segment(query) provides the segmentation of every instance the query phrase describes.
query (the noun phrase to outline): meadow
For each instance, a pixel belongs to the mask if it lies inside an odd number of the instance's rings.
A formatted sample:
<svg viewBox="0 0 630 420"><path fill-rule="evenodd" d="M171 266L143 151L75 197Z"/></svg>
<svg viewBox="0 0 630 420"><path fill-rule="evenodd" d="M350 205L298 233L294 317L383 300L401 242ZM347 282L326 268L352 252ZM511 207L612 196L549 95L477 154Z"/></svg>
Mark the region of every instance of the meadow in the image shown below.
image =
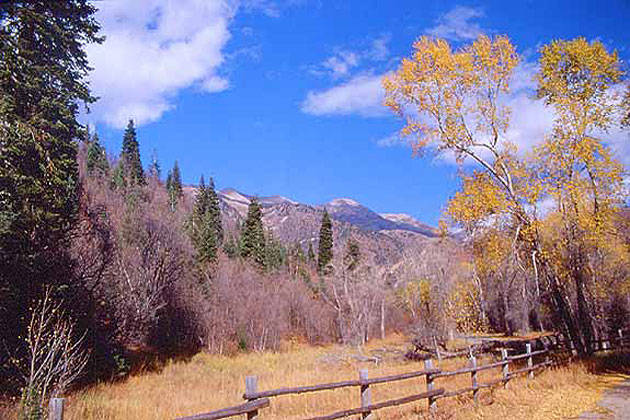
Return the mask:
<svg viewBox="0 0 630 420"><path fill-rule="evenodd" d="M158 370L139 373L121 382L101 383L68 396L67 420L135 419L139 420L168 419L205 412L241 403L247 375L257 375L260 390L338 381L358 378L358 369L367 368L371 377L401 373L422 369L422 362L407 361L402 357L408 346L404 337L396 335L383 340L374 340L362 349L338 345L314 347L297 342L286 342L281 352L246 353L228 356L200 353L188 360L168 362ZM629 376L617 373L594 373L594 362L579 362L567 366L540 372L532 382L523 377L511 380L508 389L481 390L479 404L476 408L469 396L438 400L438 419L563 419L574 418L584 411L594 409L604 390ZM261 412L261 419L301 419L358 406L359 400L358 389L352 388L273 398L270 406ZM421 392L425 389L424 379L418 378L374 386L372 392L373 403ZM426 401L377 411L374 419L429 419ZM463 375L436 381L437 386L448 390L470 386L470 376ZM466 359L452 359L441 363L439 367L450 370L466 366ZM500 376L498 369L479 373L480 383Z"/></svg>

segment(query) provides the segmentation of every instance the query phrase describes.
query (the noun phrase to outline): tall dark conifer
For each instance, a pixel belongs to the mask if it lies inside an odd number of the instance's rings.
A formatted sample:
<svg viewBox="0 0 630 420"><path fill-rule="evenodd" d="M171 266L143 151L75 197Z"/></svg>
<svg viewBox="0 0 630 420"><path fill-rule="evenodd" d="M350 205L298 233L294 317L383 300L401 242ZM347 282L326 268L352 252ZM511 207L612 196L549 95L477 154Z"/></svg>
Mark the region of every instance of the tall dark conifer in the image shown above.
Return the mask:
<svg viewBox="0 0 630 420"><path fill-rule="evenodd" d="M71 278L68 250L68 232L73 228L78 208L78 193L77 140L86 136L77 118L80 106L94 101L87 84L89 68L85 45L103 40L97 36L99 26L94 17L96 5L86 0L46 1L21 1L9 0L0 2L0 341L0 389L12 383L7 376L8 362L4 357L8 348L17 359L22 356L29 306L37 300L46 284L68 286Z"/></svg>
<svg viewBox="0 0 630 420"><path fill-rule="evenodd" d="M318 269L320 273L326 273L330 268L330 263L332 262L333 254L333 237L332 222L328 213L327 210L324 210L320 230L318 256Z"/></svg>
<svg viewBox="0 0 630 420"><path fill-rule="evenodd" d="M241 241L241 257L252 260L258 265L263 267L265 263L265 240L264 229L262 219L262 209L258 200L255 196L250 202L247 215L242 232Z"/></svg>
<svg viewBox="0 0 630 420"><path fill-rule="evenodd" d="M212 178L211 178L209 187L205 185L205 181L202 174L194 203L191 225L193 242L196 249L198 262L216 262L218 249L223 239L223 231L221 223L221 215L217 196Z"/></svg>
<svg viewBox="0 0 630 420"><path fill-rule="evenodd" d="M132 119L130 119L124 134L121 157L123 162L127 182L132 185L137 184L144 185L144 173L141 161L139 147L136 130Z"/></svg>
<svg viewBox="0 0 630 420"><path fill-rule="evenodd" d="M175 161L173 168L168 174L166 182L166 186L169 198L169 202L172 210L174 210L179 200L183 195L183 189L181 179L181 175L177 161Z"/></svg>
<svg viewBox="0 0 630 420"><path fill-rule="evenodd" d="M216 233L216 237L219 244L223 243L223 230L221 218L220 204L218 195L216 191L214 181L211 176L210 182L207 188L208 198L208 205L211 219Z"/></svg>
<svg viewBox="0 0 630 420"><path fill-rule="evenodd" d="M107 159L106 152L100 142L96 131L89 141L87 148L87 160L86 158L87 171L89 175L102 176L106 175L109 170L109 163Z"/></svg>
<svg viewBox="0 0 630 420"><path fill-rule="evenodd" d="M346 242L346 248L344 258L344 263L345 267L348 271L352 271L356 269L360 263L361 257L360 247L358 242L355 239L351 238Z"/></svg>

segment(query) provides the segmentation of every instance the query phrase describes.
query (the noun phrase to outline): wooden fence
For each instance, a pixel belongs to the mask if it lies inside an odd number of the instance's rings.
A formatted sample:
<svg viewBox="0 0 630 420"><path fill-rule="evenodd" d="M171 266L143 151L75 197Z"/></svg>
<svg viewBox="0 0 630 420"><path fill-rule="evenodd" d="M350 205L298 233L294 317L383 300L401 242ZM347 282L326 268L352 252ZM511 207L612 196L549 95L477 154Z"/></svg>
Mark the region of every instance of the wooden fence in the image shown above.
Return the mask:
<svg viewBox="0 0 630 420"><path fill-rule="evenodd" d="M452 371L444 371L433 366L433 359L424 360L424 370L380 377L369 378L367 369L359 369L359 379L324 384L259 391L256 376L246 376L244 398L246 402L240 405L182 418L175 420L211 420L228 418L245 414L248 420L260 420L260 410L270 406L270 398L282 395L293 395L351 387L360 388L360 406L309 419L307 420L331 420L359 414L362 419L366 419L372 412L383 408L397 406L426 399L429 411L436 412L438 399L453 397L464 394L472 393L473 401L477 403L480 390L500 385L507 387L511 379L520 375L526 375L530 379L534 379L535 371L554 365L562 364L572 360L576 353L571 343L556 336L548 336L525 343L525 353L510 356L506 349L501 350L501 361L478 366L476 356L470 355L468 367ZM371 385L407 380L422 377L427 388L423 392L373 404L371 396ZM446 392L443 388L435 388L435 379L470 374L471 387ZM624 348L629 342L620 329L616 337L593 340L594 351L603 351ZM60 398L53 398L50 402L50 420L63 420L64 400ZM478 372L492 369L500 369L501 373L500 379L482 383L478 381ZM544 360L534 364L534 359L543 356ZM533 343L544 348L534 351Z"/></svg>

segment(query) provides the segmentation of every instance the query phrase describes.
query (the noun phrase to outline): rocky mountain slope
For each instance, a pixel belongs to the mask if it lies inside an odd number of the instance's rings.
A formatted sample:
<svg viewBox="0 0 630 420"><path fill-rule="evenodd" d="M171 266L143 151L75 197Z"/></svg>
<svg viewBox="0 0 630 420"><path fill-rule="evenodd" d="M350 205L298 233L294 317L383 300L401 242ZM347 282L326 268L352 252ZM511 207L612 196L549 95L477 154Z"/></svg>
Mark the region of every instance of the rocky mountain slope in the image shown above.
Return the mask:
<svg viewBox="0 0 630 420"><path fill-rule="evenodd" d="M310 242L317 251L319 231L324 208L329 212L333 221L334 243L334 253L338 256L342 255L347 241L351 237L359 243L364 261L372 265L392 270L407 270L411 267L416 267L422 255L451 252L459 247L453 240L438 238L436 229L417 220L407 214L379 214L353 200L346 198L335 199L325 205L315 206L300 203L281 196L258 197L263 209L263 220L266 227L278 239L288 246L299 244L306 250ZM234 189L225 189L218 192L221 203L224 224L228 230L237 229L245 218L251 197Z"/></svg>

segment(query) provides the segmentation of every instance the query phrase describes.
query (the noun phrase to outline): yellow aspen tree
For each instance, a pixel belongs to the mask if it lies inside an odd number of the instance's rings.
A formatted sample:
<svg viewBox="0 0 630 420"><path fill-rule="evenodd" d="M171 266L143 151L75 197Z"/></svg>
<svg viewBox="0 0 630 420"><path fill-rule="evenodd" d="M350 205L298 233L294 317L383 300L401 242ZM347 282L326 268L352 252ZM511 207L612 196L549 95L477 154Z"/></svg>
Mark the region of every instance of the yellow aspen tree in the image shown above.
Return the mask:
<svg viewBox="0 0 630 420"><path fill-rule="evenodd" d="M582 332L583 346L590 350L593 333L593 309L587 297L590 284L592 296L597 288L592 281L596 276L588 259L592 249L603 252L614 239L614 235L610 235L622 188L623 166L613 158L612 153L596 133L608 130L614 123L619 100L609 89L619 82L622 74L616 52L610 53L600 41L589 42L582 37L567 41L558 40L542 47L540 53L540 69L536 76L538 85L537 96L554 109L556 119L552 132L535 151L535 160L544 194L554 200L554 207L560 216L555 225L558 229L558 239L548 243L556 248L556 267L561 276L573 281L577 304L577 321Z"/></svg>
<svg viewBox="0 0 630 420"><path fill-rule="evenodd" d="M542 48L537 93L555 112L557 119L553 132L529 159L522 158L506 135L510 120L510 110L505 104L511 78L519 59L516 49L506 36L488 37L483 35L471 44L454 51L445 40L421 37L414 43L412 55L402 60L398 70L384 78L385 104L404 119L402 134L413 138L416 153L427 149L452 154L459 164L470 158L481 169L470 175L463 175L463 187L449 203L448 214L456 222L464 226L469 233L480 227L497 226L508 231L513 255L522 254L538 283L538 276L544 279L549 293L549 302L559 323L558 328L572 340L581 354L589 351L590 332L582 330L590 315L584 299L578 297L578 310L573 309L565 278L573 279L576 285L584 283L585 263L566 261L584 254L581 250L553 254L554 243L545 241L543 221L537 209L543 200L551 198L561 206L590 206L593 217L577 217L563 221L583 226L582 231L591 232L610 228L607 215L615 213L614 197L621 169L603 143L594 137L592 130L604 130L612 124L613 100L608 88L620 79L617 55L608 53L601 43L589 43L582 39L571 41L557 41ZM594 235L583 235L584 240ZM580 269L566 270L567 266Z"/></svg>

